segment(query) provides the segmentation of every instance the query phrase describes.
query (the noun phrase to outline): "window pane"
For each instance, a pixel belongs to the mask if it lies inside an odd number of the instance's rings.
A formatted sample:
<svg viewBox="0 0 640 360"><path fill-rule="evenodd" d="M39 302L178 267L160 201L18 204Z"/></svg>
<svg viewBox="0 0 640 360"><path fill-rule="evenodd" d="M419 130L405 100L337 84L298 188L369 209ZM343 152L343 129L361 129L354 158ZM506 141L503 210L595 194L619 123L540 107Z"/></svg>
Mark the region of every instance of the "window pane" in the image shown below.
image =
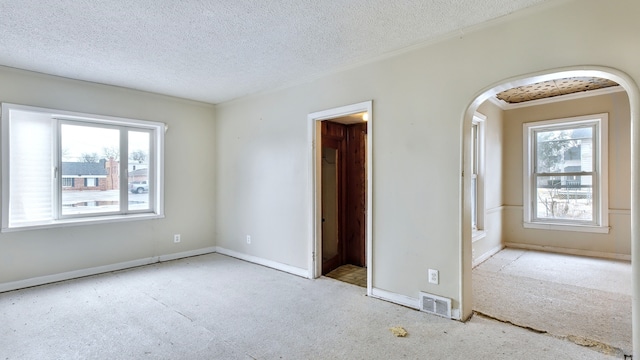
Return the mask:
<svg viewBox="0 0 640 360"><path fill-rule="evenodd" d="M536 173L550 173L592 171L593 149L592 150L593 138L593 127L578 127L573 129L568 129L549 131L540 131L536 132Z"/></svg>
<svg viewBox="0 0 640 360"><path fill-rule="evenodd" d="M150 209L150 197L149 193L150 185L149 171L150 157L150 145L151 133L140 131L128 131L128 145L129 149L128 160L128 181L129 193L128 210L146 210Z"/></svg>
<svg viewBox="0 0 640 360"><path fill-rule="evenodd" d="M593 220L594 209L593 198L593 178L590 174L586 176L540 176L536 178L536 193L537 199L536 208L536 218L541 219L575 220L589 222Z"/></svg>
<svg viewBox="0 0 640 360"><path fill-rule="evenodd" d="M471 180L471 222L472 228L473 230L477 230L477 218L478 204L477 183L477 179L474 175Z"/></svg>
<svg viewBox="0 0 640 360"><path fill-rule="evenodd" d="M478 230L478 190L479 156L479 124L473 123L471 129L471 163L471 168L472 172L471 179L471 222L472 230Z"/></svg>
<svg viewBox="0 0 640 360"><path fill-rule="evenodd" d="M479 166L478 151L479 144L478 139L478 126L477 124L473 124L471 130L471 145L470 147L472 152L471 157L472 165L471 163L472 169L472 173L477 175Z"/></svg>
<svg viewBox="0 0 640 360"><path fill-rule="evenodd" d="M62 193L62 215L73 215L115 212L120 210L119 181L119 130L110 128L79 125L62 124L61 129L62 177L72 179L73 187L64 186L70 180L63 180Z"/></svg>

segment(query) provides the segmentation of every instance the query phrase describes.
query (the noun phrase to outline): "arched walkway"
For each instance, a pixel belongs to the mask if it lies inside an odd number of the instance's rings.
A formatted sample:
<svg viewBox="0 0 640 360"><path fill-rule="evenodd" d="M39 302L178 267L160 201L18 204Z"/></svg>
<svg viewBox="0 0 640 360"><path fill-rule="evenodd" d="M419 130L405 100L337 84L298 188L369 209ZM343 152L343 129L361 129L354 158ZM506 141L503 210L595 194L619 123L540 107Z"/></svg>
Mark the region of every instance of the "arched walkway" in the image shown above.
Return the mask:
<svg viewBox="0 0 640 360"><path fill-rule="evenodd" d="M635 356L640 356L640 235L640 187L640 93L636 84L628 75L615 69L597 66L580 66L549 70L516 77L497 82L479 92L468 107L463 120L462 140L464 153L466 156L469 144L471 123L474 114L480 105L489 98L504 90L533 83L568 77L597 77L611 80L621 85L629 96L631 131L631 247L633 299L632 304L632 322L633 330L632 339ZM471 274L472 270L472 235L470 218L471 214L471 181L469 176L465 176L463 186L461 190L462 208L461 220L462 230L461 258L462 270L461 295L462 303L462 318L465 319L471 316L473 303ZM468 157L463 155L463 165L464 173L471 173L471 163Z"/></svg>

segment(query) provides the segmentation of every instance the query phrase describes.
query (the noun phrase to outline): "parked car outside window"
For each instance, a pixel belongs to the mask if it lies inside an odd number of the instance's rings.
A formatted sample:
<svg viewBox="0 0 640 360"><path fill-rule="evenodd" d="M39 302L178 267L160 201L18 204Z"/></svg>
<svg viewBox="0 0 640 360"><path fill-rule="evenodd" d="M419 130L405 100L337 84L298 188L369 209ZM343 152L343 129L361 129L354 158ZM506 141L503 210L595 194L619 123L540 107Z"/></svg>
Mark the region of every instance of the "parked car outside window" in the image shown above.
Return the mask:
<svg viewBox="0 0 640 360"><path fill-rule="evenodd" d="M149 190L149 186L147 181L136 181L129 183L129 191L132 193L138 194L144 192L148 192Z"/></svg>

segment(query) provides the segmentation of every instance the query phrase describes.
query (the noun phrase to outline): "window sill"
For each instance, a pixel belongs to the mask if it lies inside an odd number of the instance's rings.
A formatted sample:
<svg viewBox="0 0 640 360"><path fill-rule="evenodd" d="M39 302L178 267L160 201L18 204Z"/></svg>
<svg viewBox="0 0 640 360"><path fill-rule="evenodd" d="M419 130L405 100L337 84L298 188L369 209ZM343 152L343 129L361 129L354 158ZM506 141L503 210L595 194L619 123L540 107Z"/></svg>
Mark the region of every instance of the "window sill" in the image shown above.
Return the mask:
<svg viewBox="0 0 640 360"><path fill-rule="evenodd" d="M486 232L483 230L474 230L472 233L472 243L480 240L486 237Z"/></svg>
<svg viewBox="0 0 640 360"><path fill-rule="evenodd" d="M44 223L14 226L9 228L2 228L1 233L24 231L29 230L39 230L55 228L88 225L93 225L120 222L159 219L164 218L164 214L148 213L141 214L119 215L96 217L77 218L52 221Z"/></svg>
<svg viewBox="0 0 640 360"><path fill-rule="evenodd" d="M606 226L575 225L558 224L550 223L538 223L524 222L523 225L524 228L545 230L562 231L584 232L593 233L597 233L608 234L610 230L610 227Z"/></svg>

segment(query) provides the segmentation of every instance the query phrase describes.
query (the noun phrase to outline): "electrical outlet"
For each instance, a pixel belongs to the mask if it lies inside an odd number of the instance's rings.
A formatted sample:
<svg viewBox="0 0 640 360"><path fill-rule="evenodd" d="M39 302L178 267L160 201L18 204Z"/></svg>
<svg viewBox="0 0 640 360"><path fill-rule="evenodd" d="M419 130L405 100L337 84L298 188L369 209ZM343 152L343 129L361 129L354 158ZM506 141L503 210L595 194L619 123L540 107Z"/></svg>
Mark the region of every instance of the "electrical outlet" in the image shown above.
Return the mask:
<svg viewBox="0 0 640 360"><path fill-rule="evenodd" d="M439 284L439 271L434 269L429 269L428 272L428 279L429 283L435 284Z"/></svg>
<svg viewBox="0 0 640 360"><path fill-rule="evenodd" d="M174 243L180 243L181 241L181 235L179 234L174 234Z"/></svg>
<svg viewBox="0 0 640 360"><path fill-rule="evenodd" d="M246 237L247 244L251 244L251 237L252 236L248 235Z"/></svg>

